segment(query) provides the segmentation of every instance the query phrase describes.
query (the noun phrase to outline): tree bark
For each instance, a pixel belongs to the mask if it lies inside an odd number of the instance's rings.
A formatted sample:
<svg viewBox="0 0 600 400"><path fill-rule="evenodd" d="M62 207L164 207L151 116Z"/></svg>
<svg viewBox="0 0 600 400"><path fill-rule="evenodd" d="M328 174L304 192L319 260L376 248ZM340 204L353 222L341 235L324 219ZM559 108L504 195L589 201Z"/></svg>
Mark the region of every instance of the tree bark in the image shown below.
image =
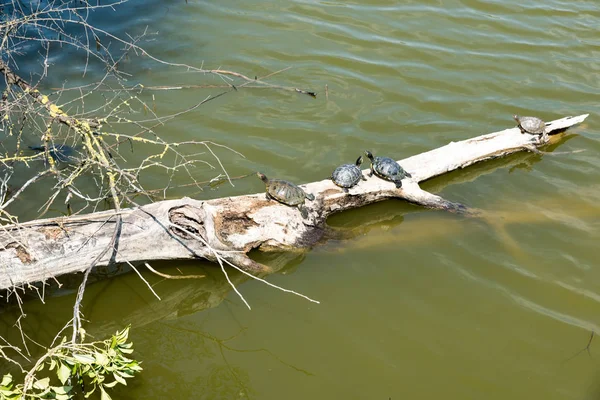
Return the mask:
<svg viewBox="0 0 600 400"><path fill-rule="evenodd" d="M393 183L374 177L361 182L346 194L329 180L310 183L301 186L317 198L313 201L306 201L309 217L303 220L298 209L267 200L264 193L202 201L186 198L157 202L143 207L120 210L121 223L113 211L100 212L87 215L38 220L16 225L3 226L0 235L0 289L17 287L66 274L86 270L102 252L96 266L103 266L126 262L203 258L215 262L226 264L230 263L246 271L257 273L269 272L269 268L254 261L246 255L252 249L271 251L307 249L322 241L329 232L325 219L331 214L392 198L403 199L428 208L439 209L466 215L476 215L477 211L460 204L449 201L421 189L418 183L439 175L483 161L522 151L537 151L537 147L547 144L549 139L522 133L516 127L451 144L398 161L413 177L403 180L403 188L397 189ZM551 136L585 120L588 114L575 117L567 117L547 123L547 130ZM118 233L113 243L116 228ZM257 186L263 184L257 179Z"/></svg>

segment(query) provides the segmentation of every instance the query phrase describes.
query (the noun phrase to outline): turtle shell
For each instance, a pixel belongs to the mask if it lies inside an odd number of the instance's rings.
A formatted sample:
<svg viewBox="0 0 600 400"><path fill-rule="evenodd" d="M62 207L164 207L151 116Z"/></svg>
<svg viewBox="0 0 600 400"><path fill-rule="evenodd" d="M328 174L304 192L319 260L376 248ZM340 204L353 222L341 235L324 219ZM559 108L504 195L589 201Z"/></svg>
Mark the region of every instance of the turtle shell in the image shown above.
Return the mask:
<svg viewBox="0 0 600 400"><path fill-rule="evenodd" d="M378 177L385 179L395 181L400 180L406 177L412 176L404 170L396 161L390 158L386 157L376 157L373 161L373 170Z"/></svg>
<svg viewBox="0 0 600 400"><path fill-rule="evenodd" d="M276 200L282 203L292 206L303 204L306 198L314 197L312 195L308 196L300 187L290 182L283 180L277 180L269 180L266 186L267 193Z"/></svg>
<svg viewBox="0 0 600 400"><path fill-rule="evenodd" d="M515 116L515 119L518 123L521 130L528 133L533 134L544 134L546 125L544 121L536 117L532 117L528 116L521 117Z"/></svg>
<svg viewBox="0 0 600 400"><path fill-rule="evenodd" d="M361 180L362 176L362 172L358 166L354 164L345 164L340 166L335 169L332 175L332 181L338 186L345 188L349 188L355 186Z"/></svg>

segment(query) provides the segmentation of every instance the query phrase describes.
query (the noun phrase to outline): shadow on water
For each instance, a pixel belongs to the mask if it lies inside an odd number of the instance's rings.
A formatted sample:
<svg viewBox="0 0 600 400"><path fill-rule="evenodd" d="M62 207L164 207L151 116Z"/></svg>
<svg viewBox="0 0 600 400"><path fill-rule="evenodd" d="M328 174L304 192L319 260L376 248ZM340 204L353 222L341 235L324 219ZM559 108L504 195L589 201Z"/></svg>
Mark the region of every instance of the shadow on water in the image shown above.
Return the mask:
<svg viewBox="0 0 600 400"><path fill-rule="evenodd" d="M400 238L387 232L403 223L408 210L386 204L378 204L366 207L364 211L353 210L347 213L361 213L357 216L350 215L356 221L365 221L353 226L346 221L338 236L348 240L361 237L360 241L354 243L351 249L345 246L337 250L341 251L382 247L393 243L407 245L424 243L436 237L447 236L465 232L469 226L464 219L438 211L430 211L439 214L435 217L419 220L419 229L411 230L411 235L404 235ZM517 259L524 257L521 245L510 235L508 228L512 225L529 224L543 224L552 222L546 214L532 212L525 210L488 211L482 210L480 215L469 220L483 223L493 230L508 252ZM600 217L600 207L592 207L586 202L573 200L569 200L561 206L572 208L570 215L582 218ZM551 198L543 198L536 202L540 208L554 209L560 206L561 202ZM385 215L380 215L375 220L362 213L370 208L380 211L385 211ZM502 209L502 203L495 205ZM395 202L392 200L385 203Z"/></svg>
<svg viewBox="0 0 600 400"><path fill-rule="evenodd" d="M168 275L191 274L205 274L205 279L171 280L156 275L138 266L143 277L160 297L160 301L154 297L148 287L135 273L131 273L96 282L87 286L83 304L86 320L92 323L84 324L89 338L102 339L130 324L133 328L132 337L136 347L136 357L148 360L143 368L163 368L149 363L159 362L155 357L171 357L167 363L190 358L188 352L192 352L197 363L204 364L199 370L204 374L196 379L204 389L213 393L224 391L223 395L238 396L241 392L247 397L252 393L247 370L228 361L228 353L260 353L279 363L306 375L310 373L285 361L264 347L242 348L236 347L235 339L244 335L245 329L242 325L232 328L227 334L214 334L209 332L210 326L206 327L187 317L216 307L225 302L232 288L220 269L207 262L193 262L180 262L176 267L172 263L153 263L153 267ZM70 320L76 293L76 278L82 278L78 275L70 277L71 281L46 299L45 305L38 301L25 301L22 309L26 316L20 319L20 324L26 336L47 347L63 326ZM15 305L0 309L0 335L9 342L23 347L21 335L15 327L15 323L21 314L21 308ZM278 255L270 254L262 259L273 265L281 265L281 273L292 272L304 257L283 253ZM234 270L228 270L229 280L237 287L250 278ZM28 347L32 361L41 355L43 350L28 340ZM170 386L178 383L174 375L172 380L159 388L151 384L152 390L164 391L168 396ZM170 349L159 349L167 345L162 341L148 343L149 338L167 337ZM12 366L0 361L0 371L9 371ZM143 385L142 381L134 381L132 385ZM27 361L23 361L24 367L31 366ZM142 330L143 334L136 337L136 333ZM168 375L173 371L162 371Z"/></svg>
<svg viewBox="0 0 600 400"><path fill-rule="evenodd" d="M403 235L401 239L386 232L404 222L406 214L426 211L421 207L397 200L386 200L386 201L331 216L327 221L332 230L329 237L335 240L349 240L359 237L363 238L351 247L353 251L357 248L367 248L384 246L393 242L406 244L423 243L435 236L443 236L462 232L466 229L464 218L438 211L428 211L438 216L419 221L419 229L411 230L411 235ZM505 157L476 164L463 169L456 170L421 183L422 189L438 194L448 187L472 182L486 175L508 169L508 174L520 170L531 171L534 165L542 161L544 157L562 156L569 157L560 153L552 154L560 145L578 136L564 132L551 136L551 143L542 149L549 154L539 154L528 152L521 152ZM479 210L477 216L468 219L482 222L494 230L509 252L518 259L525 256L520 246L509 234L507 227L514 224L528 224L549 222L546 215L524 210L515 210L508 206L503 205L500 198L497 203L489 205L489 209ZM588 203L575 204L576 200L569 199L569 207L575 210L577 216L588 217L600 215L600 208L590 207ZM551 208L556 206L556 199L545 197L536 202L542 209L546 205ZM337 247L330 244L329 249ZM344 245L342 251L349 248Z"/></svg>
<svg viewBox="0 0 600 400"><path fill-rule="evenodd" d="M122 265L97 268L90 276L83 303L86 317L94 322L87 328L92 337L103 337L112 333L130 323L135 327L142 327L160 320L173 320L205 310L219 306L231 292L232 284L238 287L251 278L231 268L226 269L231 285L227 280L222 271L212 263L199 260L191 261L169 262L153 262L152 267L162 273L174 276L183 275L205 275L202 279L168 279L154 274L141 265L135 267L161 299L160 301L153 295L149 288L130 267ZM59 289L54 282L46 289L45 302L41 302L37 294L42 291L30 291L23 296L22 310L27 317L20 320L25 332L36 332L36 340L42 343L50 343L54 336L70 319L73 305L82 274L73 274L60 277L61 285ZM276 272L284 275L294 272L304 259L305 253L295 253L291 252L271 253L252 252L252 257L271 266ZM14 333L13 325L22 313L14 294L9 297L9 304L0 309L0 335L9 340L19 339L20 335Z"/></svg>

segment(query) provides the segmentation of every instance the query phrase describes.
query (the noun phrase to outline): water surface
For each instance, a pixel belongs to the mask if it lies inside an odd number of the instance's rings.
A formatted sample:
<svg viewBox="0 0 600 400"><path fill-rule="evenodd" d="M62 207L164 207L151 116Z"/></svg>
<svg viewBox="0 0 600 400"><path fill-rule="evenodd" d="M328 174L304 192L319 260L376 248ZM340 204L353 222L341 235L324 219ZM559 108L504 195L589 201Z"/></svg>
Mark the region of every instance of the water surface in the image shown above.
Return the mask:
<svg viewBox="0 0 600 400"><path fill-rule="evenodd" d="M256 170L302 183L325 178L336 165L353 161L364 148L399 159L455 141L511 127L511 114L535 114L547 120L586 113L592 115L557 147L557 151L587 150L567 155L545 156L522 154L457 171L424 184L425 188L446 197L487 211L485 219L467 219L392 201L334 216L329 223L354 234L352 239L330 242L304 255L257 255L283 270L268 280L320 300L318 305L233 274L253 311L247 310L214 265L199 263L173 263L161 266L176 274L176 268L210 274L204 281L171 282L146 274L163 300L158 302L134 273L94 284L87 291L84 311L92 330L103 336L131 322L137 358L144 361L142 376L114 393L114 398L283 399L502 399L511 398L590 399L600 397L597 343L592 342L591 357L583 350L592 331L599 331L600 271L597 248L600 238L600 148L597 112L600 77L600 7L596 1L450 1L360 2L306 1L200 2L131 2L117 13L96 16L118 33L140 34L147 25L156 35L141 43L153 55L177 63L232 70L254 77L293 67L268 79L271 83L317 91L317 99L282 90L248 89L235 90L160 128L159 133L170 141L209 140L229 146L246 157L219 148L218 154L232 177ZM133 56L121 68L136 75L131 82L149 85L223 84L220 78L157 64L146 58ZM67 290L43 306L30 302L26 325L46 341L68 319L74 295ZM143 92L147 101L154 95L158 113L164 115L192 106L219 89ZM203 192L182 188L169 191L171 198L186 195L204 199L261 191L261 181L251 178ZM57 57L48 87L87 82L67 52ZM159 172L142 177L149 188L165 186ZM210 179L219 172L200 165L196 171L199 180ZM127 157L134 164L145 157L141 147ZM8 327L17 315L7 309L3 318ZM184 175L175 184L190 183Z"/></svg>

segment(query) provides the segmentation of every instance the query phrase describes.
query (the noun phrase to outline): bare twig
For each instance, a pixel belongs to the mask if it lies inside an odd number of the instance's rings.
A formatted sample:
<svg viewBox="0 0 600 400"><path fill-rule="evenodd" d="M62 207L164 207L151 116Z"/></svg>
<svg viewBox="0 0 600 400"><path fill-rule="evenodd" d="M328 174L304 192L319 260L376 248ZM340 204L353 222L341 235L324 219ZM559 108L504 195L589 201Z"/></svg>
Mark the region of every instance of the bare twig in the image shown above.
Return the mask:
<svg viewBox="0 0 600 400"><path fill-rule="evenodd" d="M271 283L252 274L251 274L227 260L223 255L229 253L243 253L236 251L229 251L217 250L211 247L209 243L199 236L190 231L183 228L181 226L169 223L170 227L184 232L191 237L199 241L211 251L215 257L217 262L229 283L247 307L251 310L251 307L235 286L231 281L225 269L224 263L241 272L251 278L259 281L267 285L287 293L290 293L315 303L320 304L320 302L302 294L291 290L280 287Z"/></svg>
<svg viewBox="0 0 600 400"><path fill-rule="evenodd" d="M575 358L584 351L587 352L589 357L592 357L590 350L593 339L595 335L595 333L592 329L587 345L585 347L563 362L563 364L564 364L571 360Z"/></svg>
<svg viewBox="0 0 600 400"><path fill-rule="evenodd" d="M159 301L161 300L160 296L157 294L149 283L135 267L132 263L128 262L127 263L136 273L142 281L146 284L149 289Z"/></svg>
<svg viewBox="0 0 600 400"><path fill-rule="evenodd" d="M152 272L153 273L166 279L178 280L185 279L198 279L205 278L205 275L171 275L163 273L160 272L151 267L149 263L145 263L146 268Z"/></svg>

